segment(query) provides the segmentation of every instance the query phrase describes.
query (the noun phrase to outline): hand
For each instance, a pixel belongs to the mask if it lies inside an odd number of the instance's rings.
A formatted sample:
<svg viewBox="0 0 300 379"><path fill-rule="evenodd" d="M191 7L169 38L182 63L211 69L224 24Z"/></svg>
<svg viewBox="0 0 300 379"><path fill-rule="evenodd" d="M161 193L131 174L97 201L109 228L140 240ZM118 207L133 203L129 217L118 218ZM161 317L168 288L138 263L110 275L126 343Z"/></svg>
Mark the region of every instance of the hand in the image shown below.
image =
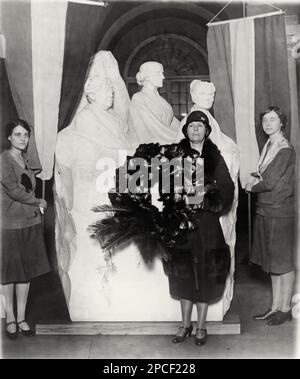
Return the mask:
<svg viewBox="0 0 300 379"><path fill-rule="evenodd" d="M47 203L44 199L40 199L39 207L44 208L44 209L47 208Z"/></svg>

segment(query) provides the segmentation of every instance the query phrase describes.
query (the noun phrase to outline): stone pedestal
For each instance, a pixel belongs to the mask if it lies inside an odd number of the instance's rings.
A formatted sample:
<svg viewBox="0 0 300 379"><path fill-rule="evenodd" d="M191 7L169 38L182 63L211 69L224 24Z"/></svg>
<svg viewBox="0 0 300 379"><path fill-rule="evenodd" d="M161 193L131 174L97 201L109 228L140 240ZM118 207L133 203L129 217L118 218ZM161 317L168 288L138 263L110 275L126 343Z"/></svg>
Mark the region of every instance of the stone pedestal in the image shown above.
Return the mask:
<svg viewBox="0 0 300 379"><path fill-rule="evenodd" d="M135 245L131 244L115 254L109 262L105 262L105 256L96 240L91 239L87 230L88 226L101 217L101 213L95 213L90 210L92 206L110 203L106 193L97 193L96 184L100 172L97 168L97 162L99 158L104 156L114 161L117 167L124 161L119 161L118 150L113 151L96 145L92 140L88 140L77 134L71 127L59 133L56 154L55 184L56 232L56 245L58 257L59 271L71 319L75 322L83 321L87 322L96 321L101 322L154 322L179 321L181 317L180 304L178 300L173 300L169 294L168 279L163 270L162 262L157 258L151 265L145 265ZM232 265L231 275L228 279L224 296L221 300L209 306L207 321L222 321L224 315L230 306L233 290L233 275L234 265ZM194 309L192 319L196 320L196 309ZM112 169L109 175L113 178L114 170Z"/></svg>
<svg viewBox="0 0 300 379"><path fill-rule="evenodd" d="M62 199L56 196L57 222L63 222L58 228L56 243L58 254L59 270L70 315L72 321L180 321L180 303L169 295L168 279L163 270L162 263L157 257L151 265L145 265L136 246L132 243L114 255L109 265L108 265L97 241L91 239L86 231L89 224L99 218L99 214L87 213L85 215L73 209L69 211ZM208 307L208 321L222 321L231 301L231 283L232 279L228 279L226 297ZM194 309L193 320L196 320L196 309ZM68 217L60 216L68 213Z"/></svg>

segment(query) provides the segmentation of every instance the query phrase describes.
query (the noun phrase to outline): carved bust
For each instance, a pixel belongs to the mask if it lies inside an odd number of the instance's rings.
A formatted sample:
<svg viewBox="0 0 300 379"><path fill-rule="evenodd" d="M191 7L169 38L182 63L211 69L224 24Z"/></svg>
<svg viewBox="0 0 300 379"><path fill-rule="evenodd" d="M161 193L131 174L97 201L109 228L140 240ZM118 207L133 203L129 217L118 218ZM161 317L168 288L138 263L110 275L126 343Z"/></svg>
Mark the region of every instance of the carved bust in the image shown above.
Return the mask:
<svg viewBox="0 0 300 379"><path fill-rule="evenodd" d="M190 92L192 100L196 105L197 107L209 110L212 106L214 101L215 91L215 87L213 83L199 80L193 80L190 85Z"/></svg>

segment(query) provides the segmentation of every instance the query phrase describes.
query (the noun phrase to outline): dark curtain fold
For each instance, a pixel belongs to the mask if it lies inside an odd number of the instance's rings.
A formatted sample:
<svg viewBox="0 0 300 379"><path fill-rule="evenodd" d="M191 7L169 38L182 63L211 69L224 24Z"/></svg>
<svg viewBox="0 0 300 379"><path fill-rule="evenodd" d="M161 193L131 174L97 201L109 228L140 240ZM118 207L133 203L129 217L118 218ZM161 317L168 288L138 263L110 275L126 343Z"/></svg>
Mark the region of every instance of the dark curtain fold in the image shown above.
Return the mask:
<svg viewBox="0 0 300 379"><path fill-rule="evenodd" d="M1 82L0 89L0 117L1 141L1 145L0 152L9 147L9 144L5 136L5 126L10 120L18 118L18 114L16 108L12 95L7 75L5 64L5 60L1 58L0 61L0 84Z"/></svg>
<svg viewBox="0 0 300 379"><path fill-rule="evenodd" d="M208 31L207 42L210 79L216 86L216 92L214 104L214 114L223 132L229 137L236 141L236 133L234 119L235 119L234 112L234 104L232 88L231 55L230 33L229 24L221 24L209 28Z"/></svg>
<svg viewBox="0 0 300 379"><path fill-rule="evenodd" d="M31 13L31 1L20 1L12 0L2 2L1 6L2 16L2 32L6 39L6 50L5 65L12 95L19 117L27 121L31 129L31 138L30 136L27 152L27 157L31 168L37 171L42 169L36 146L34 134L34 122L33 95L32 57Z"/></svg>
<svg viewBox="0 0 300 379"><path fill-rule="evenodd" d="M90 59L95 53L102 37L101 32L103 22L107 11L104 7L82 4L68 3L66 22L65 47L61 93L58 127L59 131L69 125L80 100L84 84L84 80L89 66Z"/></svg>
<svg viewBox="0 0 300 379"><path fill-rule="evenodd" d="M267 138L260 125L259 118L261 113L271 105L277 105L287 114L288 120L288 125L285 132L286 137L290 140L290 133L291 129L290 124L291 119L290 92L288 70L287 46L284 15L272 16L274 17L257 18L254 20L255 32L255 114L256 136L260 152Z"/></svg>

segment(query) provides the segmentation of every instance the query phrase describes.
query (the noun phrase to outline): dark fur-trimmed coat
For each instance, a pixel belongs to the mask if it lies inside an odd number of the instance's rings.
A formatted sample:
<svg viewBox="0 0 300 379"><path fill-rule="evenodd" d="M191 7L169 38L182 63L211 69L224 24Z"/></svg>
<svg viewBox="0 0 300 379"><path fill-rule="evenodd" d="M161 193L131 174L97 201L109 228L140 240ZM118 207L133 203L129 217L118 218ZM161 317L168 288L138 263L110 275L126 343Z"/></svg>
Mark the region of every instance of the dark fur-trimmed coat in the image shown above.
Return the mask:
<svg viewBox="0 0 300 379"><path fill-rule="evenodd" d="M175 297L188 299L195 302L208 302L222 295L226 278L230 265L230 255L229 248L225 242L224 237L219 220L220 215L224 214L230 210L234 196L234 186L226 164L220 152L215 144L209 138L204 144L201 157L204 159L204 172L205 178L204 183L207 191L204 197L204 206L192 215L192 221L197 226L195 230L186 231L184 240L178 243L174 248L170 249L170 257L168 261L164 262L164 267L166 272L169 277L170 287L170 293ZM188 140L184 139L179 144L184 154L192 154L193 151Z"/></svg>
<svg viewBox="0 0 300 379"><path fill-rule="evenodd" d="M230 261L229 249L225 242L219 219L220 215L224 214L230 209L234 194L234 186L225 162L218 149L209 139L204 142L202 154L204 161L204 182L205 192L203 204L190 204L185 197L189 195L184 192L178 194L172 180L182 168L181 164L171 170L164 171L163 163L159 168L160 172L159 178L163 175L170 175L170 191L161 191L160 195L163 206L162 212L152 205L150 191L145 193L123 192L118 188L121 179L135 182L135 169L131 168L131 158L143 158L152 169L152 158L159 157L161 163L166 157L168 162L177 157L179 162L189 156L192 163L191 172L200 153L191 148L189 141L185 139L177 144L167 145L160 145L156 143L139 145L133 157L128 157L124 165L116 170L116 187L108 194L112 206L101 206L94 208L94 212L109 212L108 218L102 218L90 226L89 230L93 238L97 238L104 251L116 251L121 244L133 240L137 245L145 262L151 261L155 256L159 255L163 247L169 254L163 254L164 260L164 268L169 277L170 293L176 297L189 299L193 301L208 301L222 295ZM163 185L159 179L159 185Z"/></svg>
<svg viewBox="0 0 300 379"><path fill-rule="evenodd" d="M204 184L206 188L204 209L214 213L223 214L227 212L232 205L234 194L234 185L231 178L226 164L220 152L215 144L208 138L204 143L201 157L204 159ZM195 150L191 148L189 141L186 138L180 141L179 145L185 155L192 155Z"/></svg>

